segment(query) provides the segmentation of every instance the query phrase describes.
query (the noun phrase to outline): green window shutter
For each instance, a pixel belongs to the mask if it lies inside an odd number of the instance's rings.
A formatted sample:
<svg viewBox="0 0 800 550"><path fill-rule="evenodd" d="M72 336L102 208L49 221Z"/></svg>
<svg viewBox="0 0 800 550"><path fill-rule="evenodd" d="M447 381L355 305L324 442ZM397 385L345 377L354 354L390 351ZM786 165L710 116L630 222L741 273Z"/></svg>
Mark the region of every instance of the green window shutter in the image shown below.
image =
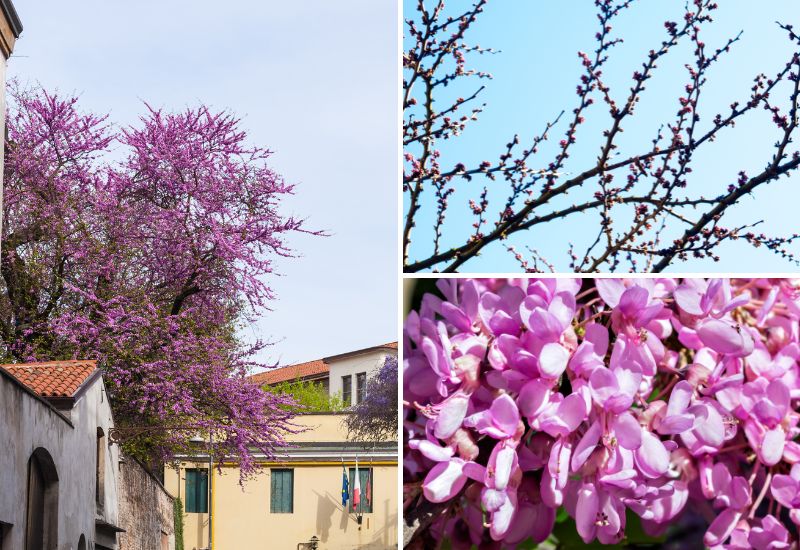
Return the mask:
<svg viewBox="0 0 800 550"><path fill-rule="evenodd" d="M294 471L291 469L271 469L270 513L293 513L293 475Z"/></svg>
<svg viewBox="0 0 800 550"><path fill-rule="evenodd" d="M187 513L196 513L196 470L191 470L187 469L185 472L186 479L185 480L185 488L186 510Z"/></svg>
<svg viewBox="0 0 800 550"><path fill-rule="evenodd" d="M198 500L198 508L201 513L208 513L208 473L204 470L198 470L198 487L197 491L198 495L197 502Z"/></svg>
<svg viewBox="0 0 800 550"><path fill-rule="evenodd" d="M185 470L186 477L185 483L186 513L207 513L208 509L208 474L206 470L198 469L189 469Z"/></svg>

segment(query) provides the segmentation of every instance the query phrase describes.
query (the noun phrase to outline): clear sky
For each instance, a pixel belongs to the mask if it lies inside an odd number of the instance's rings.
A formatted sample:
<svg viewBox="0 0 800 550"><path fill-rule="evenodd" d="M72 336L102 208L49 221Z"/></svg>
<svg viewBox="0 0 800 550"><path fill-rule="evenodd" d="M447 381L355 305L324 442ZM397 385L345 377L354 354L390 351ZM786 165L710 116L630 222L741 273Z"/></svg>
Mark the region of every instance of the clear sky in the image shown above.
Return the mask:
<svg viewBox="0 0 800 550"><path fill-rule="evenodd" d="M282 364L314 359L397 339L396 168L397 27L395 2L368 0L226 0L119 1L115 0L16 0L15 5L25 28L9 64L9 76L68 93L79 93L84 110L107 113L120 125L132 124L143 111L142 101L176 110L203 103L240 114L253 143L274 149L273 167L298 186L296 197L286 203L285 212L309 218L309 227L329 230L331 238L294 237L293 244L304 257L278 263L282 276L270 282L279 298L261 320L246 331L244 336L279 340L263 360Z"/></svg>
<svg viewBox="0 0 800 550"><path fill-rule="evenodd" d="M564 108L569 115L576 104L575 88L582 73L577 51L593 52L597 23L593 2L554 0L491 0L467 36L466 43L502 50L496 55L469 58L468 65L494 74L480 100L488 104L483 114L458 138L443 146L444 168L460 161L477 166L484 159L495 162L507 142L517 132L525 144ZM746 100L754 76L760 72L771 75L784 67L793 46L775 20L800 26L800 12L796 0L772 0L768 2L721 0L713 22L703 34L708 48L718 47L740 30L745 30L740 43L709 72L709 84L700 100L701 128L734 100ZM755 176L770 159L778 134L767 113L761 110L751 114L697 157L689 184L707 196L717 196L735 181L739 169ZM666 34L663 24L666 20L681 20L684 1L662 2L639 0L617 20L615 34L626 42L613 50L603 75L614 88L619 102L629 90L632 72L640 67L649 49L659 47ZM673 120L686 78L684 63L692 59L687 47L676 49L659 67L643 97L633 122L626 122L621 154L636 154L648 146L660 124ZM722 223L729 227L764 219L756 231L778 236L800 231L797 221L800 173L761 188L728 213ZM526 244L540 250L561 269L567 269L566 241L583 242L596 235L598 216L586 213L529 234L520 233L509 240L521 251ZM744 243L731 243L718 249L723 261L704 260L675 265L674 271L790 271L799 269L764 249L756 250ZM580 128L570 167L577 171L597 158L600 132L609 126L608 110L601 101L587 111L587 124ZM454 226L468 227L474 220L468 213L467 200L476 196L485 181L477 180L452 197L442 250L465 243L465 232L451 231ZM462 266L461 271L515 271L520 269L510 254L495 244L485 248L481 257ZM546 154L563 138L564 121L551 136L551 147L542 147L542 168L553 157ZM412 261L428 257L431 239L420 238L410 257ZM496 200L489 210L494 216L500 208L499 199L506 196L500 182L490 188ZM427 208L416 225L427 229L433 226L433 208ZM473 80L467 88L450 89L453 94L465 97L478 86ZM782 90L772 98L785 106L787 94ZM404 0L407 16L417 0ZM463 6L450 1L449 10ZM569 205L578 197L568 196Z"/></svg>

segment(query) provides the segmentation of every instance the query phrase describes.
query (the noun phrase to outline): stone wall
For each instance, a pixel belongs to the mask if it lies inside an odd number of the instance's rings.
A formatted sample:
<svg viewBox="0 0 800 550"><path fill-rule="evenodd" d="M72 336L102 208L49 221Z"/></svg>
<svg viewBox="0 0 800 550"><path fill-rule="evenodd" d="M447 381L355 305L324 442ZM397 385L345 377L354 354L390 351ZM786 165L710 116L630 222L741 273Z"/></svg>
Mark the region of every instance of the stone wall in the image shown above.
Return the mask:
<svg viewBox="0 0 800 550"><path fill-rule="evenodd" d="M157 479L137 461L129 457L122 457L119 464L119 516L120 526L126 531L119 535L120 550L175 550L174 526L174 499Z"/></svg>

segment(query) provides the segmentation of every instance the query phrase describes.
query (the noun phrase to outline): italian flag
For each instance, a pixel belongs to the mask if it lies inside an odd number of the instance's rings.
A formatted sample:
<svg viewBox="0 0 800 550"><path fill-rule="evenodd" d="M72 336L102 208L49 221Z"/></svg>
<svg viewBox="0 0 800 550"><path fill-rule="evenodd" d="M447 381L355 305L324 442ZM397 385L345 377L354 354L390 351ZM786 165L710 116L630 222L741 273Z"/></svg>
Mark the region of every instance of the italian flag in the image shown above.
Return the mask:
<svg viewBox="0 0 800 550"><path fill-rule="evenodd" d="M354 480L353 493L353 506L356 510L360 502L361 498L361 494L360 478L358 468L358 460L356 457L356 464Z"/></svg>

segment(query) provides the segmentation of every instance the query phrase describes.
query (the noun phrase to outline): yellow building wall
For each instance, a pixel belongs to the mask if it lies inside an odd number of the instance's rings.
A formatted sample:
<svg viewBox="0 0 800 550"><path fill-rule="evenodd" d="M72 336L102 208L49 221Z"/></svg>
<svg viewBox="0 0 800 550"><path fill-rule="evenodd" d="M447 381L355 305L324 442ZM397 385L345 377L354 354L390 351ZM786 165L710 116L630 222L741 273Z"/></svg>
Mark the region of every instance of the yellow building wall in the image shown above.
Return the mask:
<svg viewBox="0 0 800 550"><path fill-rule="evenodd" d="M261 472L247 481L243 487L239 485L239 469L234 466L223 466L221 475L215 467L212 479L213 550L266 549L297 550L299 543L308 542L314 534L320 539L319 550L386 549L397 547L398 473L396 461L373 463L373 513L363 514L362 525L358 526L355 514L349 514L341 504L342 462L324 461L284 462L265 464ZM291 436L291 441L345 441L345 434L341 427L341 415L303 415L297 421L311 428L308 432ZM293 513L270 513L270 466L278 468L294 468ZM184 513L184 550L195 550L208 547L208 514ZM173 495L185 497L185 468L208 468L208 462L186 462L180 463L180 472L168 468L165 473L165 487ZM369 462L359 461L359 467L370 467ZM347 468L353 467L355 463L345 462Z"/></svg>

